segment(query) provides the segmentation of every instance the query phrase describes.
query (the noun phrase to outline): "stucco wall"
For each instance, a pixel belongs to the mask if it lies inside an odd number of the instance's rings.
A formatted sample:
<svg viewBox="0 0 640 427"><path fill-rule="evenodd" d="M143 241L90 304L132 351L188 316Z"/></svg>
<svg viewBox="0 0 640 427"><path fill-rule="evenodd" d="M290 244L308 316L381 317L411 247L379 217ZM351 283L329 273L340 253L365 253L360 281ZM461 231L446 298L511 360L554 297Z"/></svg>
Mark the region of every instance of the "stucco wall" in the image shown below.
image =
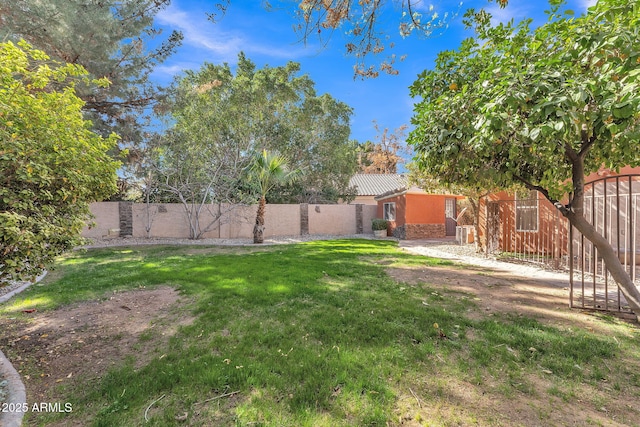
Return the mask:
<svg viewBox="0 0 640 427"><path fill-rule="evenodd" d="M356 218L355 205L312 205L308 205L309 213L309 234L332 234L341 235L356 234Z"/></svg>
<svg viewBox="0 0 640 427"><path fill-rule="evenodd" d="M295 236L300 235L300 209L298 204L267 204L265 214L265 222L264 237L267 238L279 236ZM229 210L221 230L221 237L226 238L249 238L253 236L253 230L257 209L257 205L246 206L236 210Z"/></svg>
<svg viewBox="0 0 640 427"><path fill-rule="evenodd" d="M384 218L384 203L395 203L395 221L390 221L391 225L391 229L405 224L406 212L407 207L406 204L406 199L405 195L398 195L385 198L378 201L378 207L377 212L378 218Z"/></svg>
<svg viewBox="0 0 640 427"><path fill-rule="evenodd" d="M180 204L150 204L147 210L146 204L133 204L133 237L142 237L175 238L188 237L190 234L190 227L184 207ZM214 220L214 216L217 212L217 206L204 209L200 216L200 223L203 229ZM215 231L206 233L203 237L210 238L218 237L217 232L217 227L211 227ZM146 230L150 223L150 230L148 235ZM214 209L212 213L208 209Z"/></svg>
<svg viewBox="0 0 640 427"><path fill-rule="evenodd" d="M377 204L375 205L365 205L362 207L363 219L363 233L368 234L373 233L372 226L372 220L377 217Z"/></svg>
<svg viewBox="0 0 640 427"><path fill-rule="evenodd" d="M93 225L85 227L82 233L82 237L93 238L101 238L109 236L116 237L118 236L119 224L119 210L117 202L99 202L90 205L90 211L95 218L92 219Z"/></svg>
<svg viewBox="0 0 640 427"><path fill-rule="evenodd" d="M360 219L362 233L372 234L371 221L376 215L376 206L366 205L326 205L268 204L266 208L265 221L265 237L290 236L300 236L302 232L302 211L308 210L308 234L350 235L358 233L357 210L361 209ZM139 204L133 203L131 211L133 230L133 237L143 238L147 237L158 238L189 238L190 232L188 218L182 204ZM203 238L221 238L228 239L252 237L257 205L249 206L218 204L205 207L200 216L200 223L202 228L209 226L210 230L204 233ZM90 208L94 217L95 227L85 227L83 237L102 239L100 238L118 237L120 222L119 202L102 202L92 204Z"/></svg>
<svg viewBox="0 0 640 427"><path fill-rule="evenodd" d="M406 213L405 215L407 224L444 224L445 218L445 199L452 196L423 194L406 194L407 203Z"/></svg>
<svg viewBox="0 0 640 427"><path fill-rule="evenodd" d="M356 196L354 200L349 204L359 204L372 205L376 206L377 205L377 201L375 200L375 196Z"/></svg>

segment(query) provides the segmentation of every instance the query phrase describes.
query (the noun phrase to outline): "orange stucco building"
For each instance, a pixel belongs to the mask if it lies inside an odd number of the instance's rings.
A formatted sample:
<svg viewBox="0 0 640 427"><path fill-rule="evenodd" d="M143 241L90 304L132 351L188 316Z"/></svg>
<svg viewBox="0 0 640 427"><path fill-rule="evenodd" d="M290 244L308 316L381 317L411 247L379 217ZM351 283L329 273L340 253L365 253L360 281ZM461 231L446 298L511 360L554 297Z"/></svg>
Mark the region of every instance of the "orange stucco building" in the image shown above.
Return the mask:
<svg viewBox="0 0 640 427"><path fill-rule="evenodd" d="M488 195L480 200L479 238L485 243L487 252L507 252L536 254L556 258L566 256L568 252L569 234L568 222L552 204L541 194L534 192L520 196L503 191ZM616 199L629 201L624 205L633 210L637 209L637 196L640 192L640 182L637 177L640 173L640 168L625 166L617 173L606 168L585 177L585 214L588 220L592 220L590 212L596 212L596 216L605 217L619 211L615 206ZM616 177L623 177L620 188L616 193ZM605 226L600 224L598 230L607 236L612 232L605 232ZM605 181L608 193L602 193ZM611 229L614 224L607 224L607 228ZM604 198L608 207L606 214Z"/></svg>
<svg viewBox="0 0 640 427"><path fill-rule="evenodd" d="M430 194L416 187L406 189L398 189L380 195L375 198L378 204L377 217L387 219L389 223L388 233L401 239L418 239L455 237L456 230L457 200L465 198L459 195L437 194Z"/></svg>
<svg viewBox="0 0 640 427"><path fill-rule="evenodd" d="M498 251L503 252L537 254L553 257L559 257L566 254L568 234L567 221L553 205L539 193L533 192L520 196L502 191L488 195L480 200L479 208L480 214L478 231L480 240L485 243L486 250L490 253Z"/></svg>

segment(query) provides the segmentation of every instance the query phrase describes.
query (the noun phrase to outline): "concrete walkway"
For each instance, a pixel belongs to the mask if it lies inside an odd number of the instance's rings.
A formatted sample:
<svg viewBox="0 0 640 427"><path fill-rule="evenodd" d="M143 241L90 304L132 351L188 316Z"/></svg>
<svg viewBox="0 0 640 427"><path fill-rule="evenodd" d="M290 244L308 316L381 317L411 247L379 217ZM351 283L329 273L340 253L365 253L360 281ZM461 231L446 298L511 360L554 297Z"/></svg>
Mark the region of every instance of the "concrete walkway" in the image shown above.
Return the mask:
<svg viewBox="0 0 640 427"><path fill-rule="evenodd" d="M473 245L459 245L449 240L400 240L399 247L411 253L438 258L447 259L465 264L489 268L525 277L541 279L562 287L569 286L569 273L551 271L529 264L510 263L488 258L474 252Z"/></svg>
<svg viewBox="0 0 640 427"><path fill-rule="evenodd" d="M7 398L3 404L3 408L9 411L0 411L0 426L5 427L21 427L24 414L27 409L26 394L25 387L18 372L15 369L5 355L0 350L0 378L7 382L6 388L7 392Z"/></svg>

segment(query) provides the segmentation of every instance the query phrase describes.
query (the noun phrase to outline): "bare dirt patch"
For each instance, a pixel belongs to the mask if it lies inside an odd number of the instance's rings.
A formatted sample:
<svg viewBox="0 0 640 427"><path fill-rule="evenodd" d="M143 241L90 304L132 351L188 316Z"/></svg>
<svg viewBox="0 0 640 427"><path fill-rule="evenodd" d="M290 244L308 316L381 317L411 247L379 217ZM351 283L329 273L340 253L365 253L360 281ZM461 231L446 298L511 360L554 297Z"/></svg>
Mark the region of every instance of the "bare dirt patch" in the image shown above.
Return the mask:
<svg viewBox="0 0 640 427"><path fill-rule="evenodd" d="M576 312L568 309L568 289L565 285L549 280L538 279L532 280L500 271L478 267L466 266L457 267L388 268L388 274L399 282L412 283L425 283L446 291L461 292L472 295L480 310L473 317L483 316L492 312L516 312L545 321L569 316L574 320Z"/></svg>
<svg viewBox="0 0 640 427"><path fill-rule="evenodd" d="M603 364L603 379L562 393L563 381L554 380L552 372L546 373L541 366L539 374L522 374L518 384L505 395L505 379L494 373L485 372L477 383L447 377L427 376L406 395L400 397L397 410L401 426L422 426L425 419L438 425L545 426L580 426L587 425L614 426L639 425L640 409L637 405L636 391L615 391L612 383L616 382L615 373ZM412 286L422 286L427 290L470 299L477 304L466 314L470 319L479 320L506 313L531 317L545 325L567 330L578 327L606 335L612 331L592 312L569 308L569 290L566 285L553 279L530 278L491 268L468 266L422 267L387 267L388 274L400 283ZM467 339L474 340L474 330L466 331ZM636 359L623 362L633 366L638 366ZM500 366L496 366L496 372L501 372Z"/></svg>
<svg viewBox="0 0 640 427"><path fill-rule="evenodd" d="M177 330L179 326L190 324L194 320L189 314L181 311L181 298L175 289L167 287L114 293L105 300L84 302L41 313L33 313L28 321L15 319L0 321L0 329L4 332L0 342L14 366L20 373L25 384L28 402L45 402L57 400L53 393L59 384L75 386L87 380L100 378L111 367L120 363L128 357L134 357L136 365L141 366L147 363L160 343L166 342ZM141 339L144 334L153 335L153 339Z"/></svg>

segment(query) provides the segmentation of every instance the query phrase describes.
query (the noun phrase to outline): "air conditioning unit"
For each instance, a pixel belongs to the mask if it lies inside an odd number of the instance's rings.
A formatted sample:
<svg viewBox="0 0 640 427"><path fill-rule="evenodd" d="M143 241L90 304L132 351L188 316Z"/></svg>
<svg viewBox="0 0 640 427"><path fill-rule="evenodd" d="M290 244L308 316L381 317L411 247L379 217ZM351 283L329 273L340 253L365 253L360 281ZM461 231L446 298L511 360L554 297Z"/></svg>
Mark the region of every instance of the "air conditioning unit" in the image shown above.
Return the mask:
<svg viewBox="0 0 640 427"><path fill-rule="evenodd" d="M456 226L456 242L462 245L465 244L473 243L474 239L473 226Z"/></svg>

